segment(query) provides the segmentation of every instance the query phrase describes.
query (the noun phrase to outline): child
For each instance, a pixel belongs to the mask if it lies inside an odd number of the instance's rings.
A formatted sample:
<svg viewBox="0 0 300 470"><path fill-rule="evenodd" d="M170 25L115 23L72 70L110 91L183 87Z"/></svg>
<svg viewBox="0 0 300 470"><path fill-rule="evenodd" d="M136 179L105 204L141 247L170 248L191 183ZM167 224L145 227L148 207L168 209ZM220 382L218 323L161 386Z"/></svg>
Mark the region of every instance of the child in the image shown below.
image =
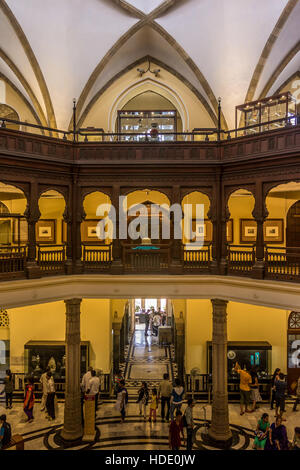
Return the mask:
<svg viewBox="0 0 300 470"><path fill-rule="evenodd" d="M157 390L158 389L154 388L152 390L152 395L150 407L150 411L149 422L151 422L152 414L153 416L153 422L156 422L156 411L158 407L158 403Z"/></svg>
<svg viewBox="0 0 300 470"><path fill-rule="evenodd" d="M144 411L144 420L146 420L146 409L148 402L149 398L149 394L146 382L142 382L142 387L139 389L138 394L139 394L138 397L137 403L139 404L140 414L141 416L143 411Z"/></svg>

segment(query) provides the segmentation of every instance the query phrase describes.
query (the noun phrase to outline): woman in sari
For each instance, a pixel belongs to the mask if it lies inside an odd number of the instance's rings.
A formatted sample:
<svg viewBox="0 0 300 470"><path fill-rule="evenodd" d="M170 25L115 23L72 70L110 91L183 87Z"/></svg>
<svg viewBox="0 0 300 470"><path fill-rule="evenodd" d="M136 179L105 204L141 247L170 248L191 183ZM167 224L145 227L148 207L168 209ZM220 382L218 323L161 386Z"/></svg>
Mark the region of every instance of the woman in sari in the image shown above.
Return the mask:
<svg viewBox="0 0 300 470"><path fill-rule="evenodd" d="M255 433L256 435L253 445L253 449L258 450L264 450L265 445L268 437L270 425L269 422L269 417L267 413L264 413L261 418L258 422L257 428Z"/></svg>
<svg viewBox="0 0 300 470"><path fill-rule="evenodd" d="M24 411L28 418L27 422L32 422L34 418L33 415L33 409L35 397L34 392L34 380L32 376L31 378L30 376L28 385L26 387L26 391L24 403Z"/></svg>
<svg viewBox="0 0 300 470"><path fill-rule="evenodd" d="M268 436L264 450L289 450L289 442L287 436L287 432L286 428L282 423L282 417L278 416L275 421L271 426L269 430L269 436Z"/></svg>

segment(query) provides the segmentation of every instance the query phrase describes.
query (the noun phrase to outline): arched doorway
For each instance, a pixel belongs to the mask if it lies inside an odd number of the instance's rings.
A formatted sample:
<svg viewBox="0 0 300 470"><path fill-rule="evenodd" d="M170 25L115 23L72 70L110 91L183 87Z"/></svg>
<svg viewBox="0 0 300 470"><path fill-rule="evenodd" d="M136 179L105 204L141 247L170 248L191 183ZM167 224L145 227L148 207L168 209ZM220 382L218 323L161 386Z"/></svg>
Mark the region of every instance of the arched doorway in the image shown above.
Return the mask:
<svg viewBox="0 0 300 470"><path fill-rule="evenodd" d="M292 311L289 316L288 321L287 344L287 362L288 386L289 392L295 393L295 383L298 379L300 375L300 312Z"/></svg>
<svg viewBox="0 0 300 470"><path fill-rule="evenodd" d="M287 214L286 240L287 247L300 247L300 200L296 201L290 208Z"/></svg>

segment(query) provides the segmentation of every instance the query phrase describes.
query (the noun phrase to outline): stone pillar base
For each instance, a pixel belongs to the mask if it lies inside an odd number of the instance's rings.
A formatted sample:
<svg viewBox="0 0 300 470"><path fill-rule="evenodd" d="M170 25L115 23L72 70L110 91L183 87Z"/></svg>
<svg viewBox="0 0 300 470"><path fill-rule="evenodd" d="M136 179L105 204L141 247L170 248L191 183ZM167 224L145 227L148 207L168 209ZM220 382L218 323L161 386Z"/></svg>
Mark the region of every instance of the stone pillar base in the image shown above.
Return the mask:
<svg viewBox="0 0 300 470"><path fill-rule="evenodd" d="M74 267L74 274L82 274L83 272L83 262L80 260L76 260Z"/></svg>
<svg viewBox="0 0 300 470"><path fill-rule="evenodd" d="M251 277L255 279L262 279L264 278L265 268L265 262L262 260L257 260L254 265L252 270Z"/></svg>
<svg viewBox="0 0 300 470"><path fill-rule="evenodd" d="M66 448L76 447L81 445L83 441L82 440L82 436L81 436L76 439L70 440L65 437L63 433L63 430L60 430L55 436L54 441L57 445L61 447Z"/></svg>
<svg viewBox="0 0 300 470"><path fill-rule="evenodd" d="M179 260L178 262L174 261L170 264L169 269L169 273L173 275L179 275L183 274L183 266L181 262Z"/></svg>
<svg viewBox="0 0 300 470"><path fill-rule="evenodd" d="M219 273L219 266L217 260L212 260L210 269L210 273L216 275L220 274Z"/></svg>
<svg viewBox="0 0 300 470"><path fill-rule="evenodd" d="M26 272L26 277L29 279L33 279L40 278L42 274L41 273L40 267L37 265L36 261L30 261L26 263L25 274Z"/></svg>
<svg viewBox="0 0 300 470"><path fill-rule="evenodd" d="M121 260L119 259L115 260L113 260L111 266L110 270L110 274L116 275L120 275L124 273L124 267Z"/></svg>
<svg viewBox="0 0 300 470"><path fill-rule="evenodd" d="M229 437L225 439L220 439L220 436L214 436L214 434L210 433L210 429L208 433L205 437L205 440L203 439L206 445L220 449L224 450L228 449L232 446L233 438L232 436Z"/></svg>

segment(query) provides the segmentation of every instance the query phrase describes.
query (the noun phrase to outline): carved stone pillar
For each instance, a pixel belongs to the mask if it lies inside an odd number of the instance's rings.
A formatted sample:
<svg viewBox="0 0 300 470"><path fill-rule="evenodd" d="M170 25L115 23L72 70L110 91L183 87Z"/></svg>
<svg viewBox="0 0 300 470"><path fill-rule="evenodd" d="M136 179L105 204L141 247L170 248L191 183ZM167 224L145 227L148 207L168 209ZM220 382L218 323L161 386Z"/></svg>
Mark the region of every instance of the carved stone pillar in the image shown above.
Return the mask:
<svg viewBox="0 0 300 470"><path fill-rule="evenodd" d="M120 334L122 323L115 317L113 323L112 321L113 337L113 370L114 374L117 374L119 370L120 364Z"/></svg>
<svg viewBox="0 0 300 470"><path fill-rule="evenodd" d="M113 259L111 267L111 274L123 274L122 251L121 242L119 236L119 205L120 187L114 184L113 188L111 200L112 204L115 209L116 213L116 217L115 236L112 242L112 257Z"/></svg>
<svg viewBox="0 0 300 470"><path fill-rule="evenodd" d="M184 369L185 347L185 326L182 312L180 312L180 318L176 318L175 320L176 324L176 336L175 340L176 348L176 361L178 369L178 376L182 382L183 384L184 382Z"/></svg>
<svg viewBox="0 0 300 470"><path fill-rule="evenodd" d="M229 425L228 395L227 384L227 310L226 312L227 301L216 299L212 299L213 313L212 361L213 398L212 407L212 415L211 426L209 430L209 438L219 447L230 447L232 440L232 434Z"/></svg>
<svg viewBox="0 0 300 470"><path fill-rule="evenodd" d="M252 214L257 223L256 251L255 262L252 272L252 277L258 279L263 279L265 270L264 249L264 222L268 215L268 211L265 205L265 202L263 197L262 184L261 182L256 182L255 207Z"/></svg>
<svg viewBox="0 0 300 470"><path fill-rule="evenodd" d="M72 274L73 272L73 252L72 235L73 219L71 215L71 211L69 207L67 205L66 207L63 215L63 219L67 226L66 247L66 252L65 273L68 274Z"/></svg>
<svg viewBox="0 0 300 470"><path fill-rule="evenodd" d="M173 233L171 233L171 243L172 241L171 250L171 256L170 273L175 275L182 274L183 270L182 258L181 253L182 255L182 239L175 239L174 236L175 225L176 221L174 218L174 214L172 212L173 229ZM180 186L173 186L172 192L171 205L176 204L181 205L181 197Z"/></svg>
<svg viewBox="0 0 300 470"><path fill-rule="evenodd" d="M41 216L38 203L38 185L36 182L32 182L30 189L30 198L24 215L27 219L28 227L28 249L27 253L26 274L27 278L37 278L41 277L41 272L36 260L36 224Z"/></svg>
<svg viewBox="0 0 300 470"><path fill-rule="evenodd" d="M230 214L224 193L222 196L221 225L220 223L220 239L221 247L220 245L221 258L219 268L219 272L222 276L227 274L228 260L228 256L227 233L227 223L230 217Z"/></svg>
<svg viewBox="0 0 300 470"><path fill-rule="evenodd" d="M80 309L81 299L76 298L65 301L66 307L66 375L65 396L64 425L61 433L61 437L64 441L69 443L76 442L82 438L83 433L81 419L81 402L80 379Z"/></svg>

